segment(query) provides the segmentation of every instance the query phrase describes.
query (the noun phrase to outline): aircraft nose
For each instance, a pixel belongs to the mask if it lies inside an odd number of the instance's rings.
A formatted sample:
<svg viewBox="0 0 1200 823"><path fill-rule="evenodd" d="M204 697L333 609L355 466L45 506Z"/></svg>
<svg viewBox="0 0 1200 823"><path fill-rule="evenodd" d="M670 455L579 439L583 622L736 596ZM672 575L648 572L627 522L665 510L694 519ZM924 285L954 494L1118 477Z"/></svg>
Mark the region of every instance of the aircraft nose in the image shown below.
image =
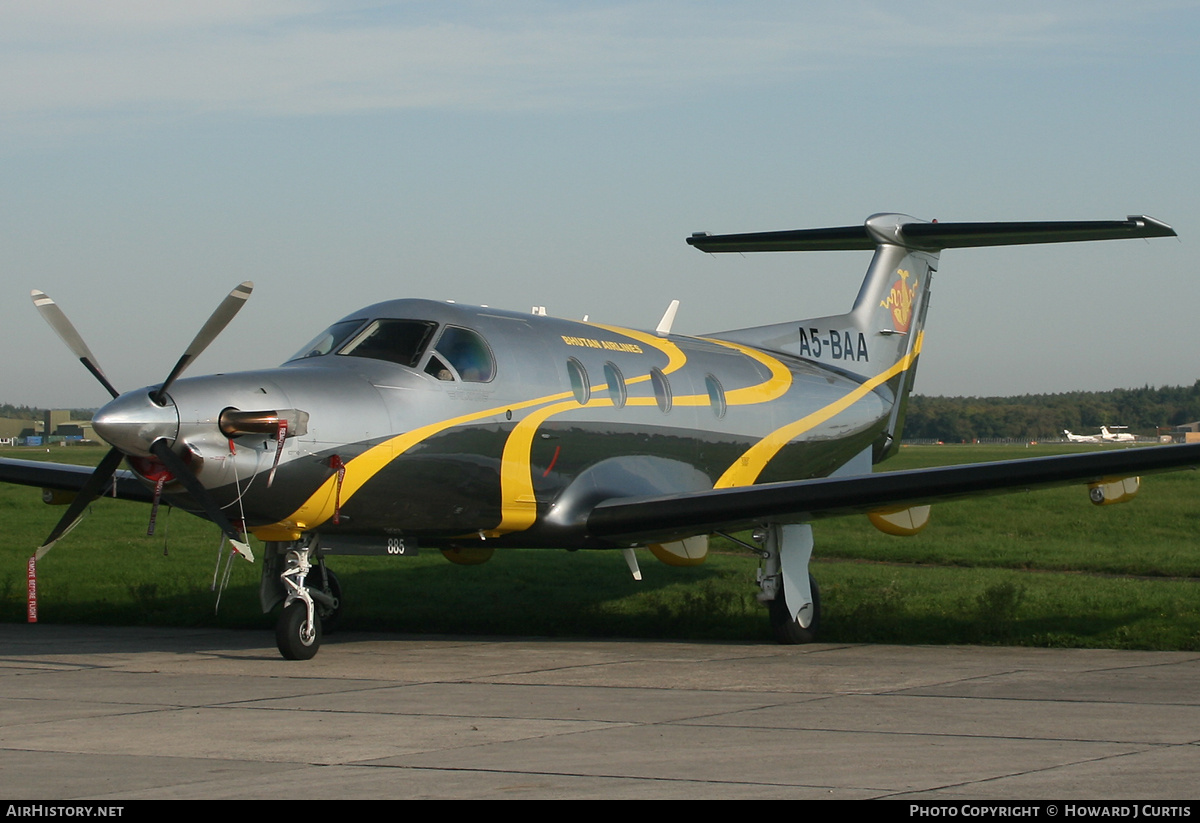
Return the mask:
<svg viewBox="0 0 1200 823"><path fill-rule="evenodd" d="M119 396L103 407L93 417L93 429L109 444L127 454L146 457L151 457L150 446L159 439L176 440L179 430L179 417L177 408L169 396L164 398L165 404L160 406L151 399L152 392L147 388Z"/></svg>

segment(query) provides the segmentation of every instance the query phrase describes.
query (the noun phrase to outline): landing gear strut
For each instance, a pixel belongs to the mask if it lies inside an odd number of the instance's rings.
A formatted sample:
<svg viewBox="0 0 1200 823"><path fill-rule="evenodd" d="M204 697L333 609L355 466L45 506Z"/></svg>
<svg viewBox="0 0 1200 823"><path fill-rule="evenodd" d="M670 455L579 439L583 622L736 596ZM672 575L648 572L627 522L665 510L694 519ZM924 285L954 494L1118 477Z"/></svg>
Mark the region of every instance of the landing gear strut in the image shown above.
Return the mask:
<svg viewBox="0 0 1200 823"><path fill-rule="evenodd" d="M342 614L342 592L339 579L334 572L326 567L323 558L318 558L318 565L310 571L305 583L314 602L324 633L329 634L335 631Z"/></svg>
<svg viewBox="0 0 1200 823"><path fill-rule="evenodd" d="M776 640L783 644L797 644L814 642L820 625L820 599L818 587L808 570L813 544L811 526L807 524L795 525L770 524L761 538L764 551L763 565L759 572L758 580L761 591L757 598L768 606L771 625Z"/></svg>

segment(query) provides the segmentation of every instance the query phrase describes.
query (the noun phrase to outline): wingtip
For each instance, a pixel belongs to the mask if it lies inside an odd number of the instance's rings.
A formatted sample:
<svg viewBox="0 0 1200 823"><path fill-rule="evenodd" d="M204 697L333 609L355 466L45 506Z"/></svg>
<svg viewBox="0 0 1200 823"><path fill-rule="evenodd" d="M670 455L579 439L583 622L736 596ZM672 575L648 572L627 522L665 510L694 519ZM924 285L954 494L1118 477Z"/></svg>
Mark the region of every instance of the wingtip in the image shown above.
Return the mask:
<svg viewBox="0 0 1200 823"><path fill-rule="evenodd" d="M1153 234L1147 234L1142 236L1178 236L1177 232L1169 225L1162 221L1156 219L1147 215L1128 215L1127 220L1139 227L1150 231Z"/></svg>

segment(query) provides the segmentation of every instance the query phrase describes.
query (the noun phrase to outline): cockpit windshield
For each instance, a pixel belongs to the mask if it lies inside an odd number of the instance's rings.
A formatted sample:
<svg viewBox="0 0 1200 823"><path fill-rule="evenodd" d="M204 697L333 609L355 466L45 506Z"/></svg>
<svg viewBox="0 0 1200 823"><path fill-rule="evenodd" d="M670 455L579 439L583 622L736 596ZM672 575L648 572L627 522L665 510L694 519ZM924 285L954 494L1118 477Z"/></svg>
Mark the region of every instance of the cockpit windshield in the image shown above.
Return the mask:
<svg viewBox="0 0 1200 823"><path fill-rule="evenodd" d="M416 366L438 325L431 321L392 319L378 319L370 323L338 351L339 355L371 358L395 363L411 368Z"/></svg>
<svg viewBox="0 0 1200 823"><path fill-rule="evenodd" d="M328 354L339 346L356 330L365 322L361 319L339 322L328 328L293 355L287 362L321 356Z"/></svg>
<svg viewBox="0 0 1200 823"><path fill-rule="evenodd" d="M440 380L461 380L467 382L490 382L496 374L496 363L488 345L477 332L457 326L445 326L434 348L430 346L439 329L437 322L425 320L383 318L370 321L360 319L341 321L328 328L293 356L288 362L330 355L361 357L386 361L415 369L428 351L430 355L423 371Z"/></svg>

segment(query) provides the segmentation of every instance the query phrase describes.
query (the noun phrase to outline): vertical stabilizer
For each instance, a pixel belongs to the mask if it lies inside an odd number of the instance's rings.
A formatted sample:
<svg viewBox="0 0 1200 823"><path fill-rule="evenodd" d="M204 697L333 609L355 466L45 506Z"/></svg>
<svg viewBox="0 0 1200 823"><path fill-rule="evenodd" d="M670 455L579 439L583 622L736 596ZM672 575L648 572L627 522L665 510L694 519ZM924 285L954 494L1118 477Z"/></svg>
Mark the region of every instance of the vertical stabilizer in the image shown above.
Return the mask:
<svg viewBox="0 0 1200 823"><path fill-rule="evenodd" d="M911 248L896 242L899 227L915 218L893 214L873 215L861 230L865 236L859 248L874 248L875 253L850 312L842 314L724 332L714 336L795 356L868 380L888 373L879 390L890 395L893 410L883 439L873 458L877 462L889 456L898 446L903 422L904 400L913 386L930 292L931 279L938 266L938 252Z"/></svg>
<svg viewBox="0 0 1200 823"><path fill-rule="evenodd" d="M918 221L905 215L884 214L872 216L858 231L858 239L836 247L874 249L875 253L851 310L842 314L724 332L719 337L788 354L866 378L870 378L892 369L900 360L919 353L919 338L923 327L931 277L938 264L938 250L909 247L898 241L900 226ZM691 241L720 239L692 237Z"/></svg>

